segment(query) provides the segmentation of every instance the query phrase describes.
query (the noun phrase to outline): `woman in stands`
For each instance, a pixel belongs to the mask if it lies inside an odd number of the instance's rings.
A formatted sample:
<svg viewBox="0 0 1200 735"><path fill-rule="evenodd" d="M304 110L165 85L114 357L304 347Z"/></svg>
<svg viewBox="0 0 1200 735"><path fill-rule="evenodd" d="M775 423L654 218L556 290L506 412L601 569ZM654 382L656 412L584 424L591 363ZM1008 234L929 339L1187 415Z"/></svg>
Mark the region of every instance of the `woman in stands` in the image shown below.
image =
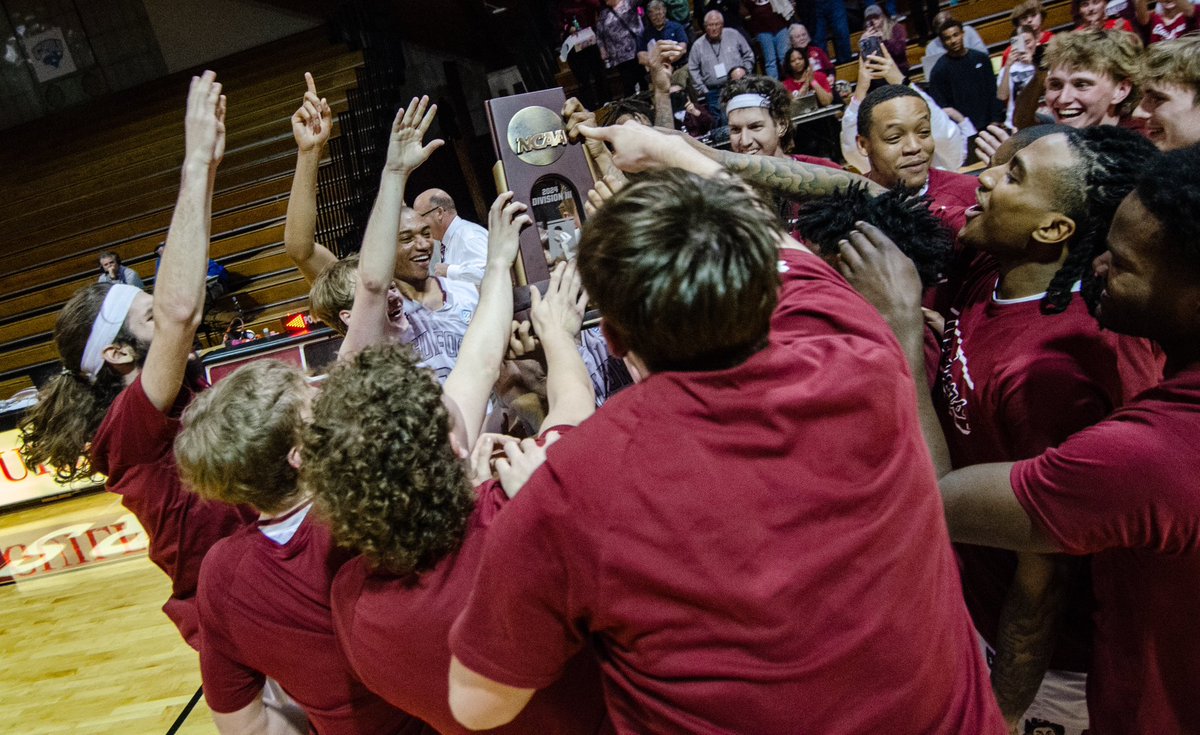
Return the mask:
<svg viewBox="0 0 1200 735"><path fill-rule="evenodd" d="M898 67L907 76L909 69L909 63L907 53L908 38L904 23L898 23L883 10L879 5L871 4L864 9L864 29L860 37L860 41L870 38L878 38Z"/></svg>
<svg viewBox="0 0 1200 735"><path fill-rule="evenodd" d="M54 339L65 368L42 389L39 403L22 423L22 456L30 467L40 463L54 467L59 481L82 480L96 473L107 475L106 489L119 495L150 536L149 558L172 579L172 595L163 608L191 646L199 647L195 593L201 560L214 543L255 518L249 509L205 502L182 488L171 447L179 428L178 416L202 383L188 377L189 358L204 306L214 176L225 147L225 99L212 71L192 80L185 122L185 154L181 183L153 296L126 284L95 284L77 293L66 303L55 324Z"/></svg>
<svg viewBox="0 0 1200 735"><path fill-rule="evenodd" d="M803 50L793 48L788 51L785 57L783 85L790 95L797 99L811 95L815 96L818 106L823 107L830 104L833 100L832 87L827 76L811 66L808 58Z"/></svg>

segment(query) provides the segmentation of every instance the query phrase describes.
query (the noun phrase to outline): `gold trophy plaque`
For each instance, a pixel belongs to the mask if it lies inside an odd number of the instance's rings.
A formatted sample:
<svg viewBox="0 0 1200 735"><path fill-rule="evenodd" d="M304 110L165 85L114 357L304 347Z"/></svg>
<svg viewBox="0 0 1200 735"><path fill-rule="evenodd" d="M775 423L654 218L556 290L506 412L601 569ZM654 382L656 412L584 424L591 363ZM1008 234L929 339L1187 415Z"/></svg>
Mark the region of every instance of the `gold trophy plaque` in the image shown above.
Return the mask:
<svg viewBox="0 0 1200 735"><path fill-rule="evenodd" d="M514 310L518 313L527 311L530 303L527 284L543 285L549 278L549 264L554 261L573 258L584 215L583 204L595 181L582 144L569 142L560 112L566 102L562 87L488 100L486 108L498 162L494 171L498 191L512 190L515 200L524 203L534 224L521 232L518 260L514 267L514 279L518 287L514 297Z"/></svg>

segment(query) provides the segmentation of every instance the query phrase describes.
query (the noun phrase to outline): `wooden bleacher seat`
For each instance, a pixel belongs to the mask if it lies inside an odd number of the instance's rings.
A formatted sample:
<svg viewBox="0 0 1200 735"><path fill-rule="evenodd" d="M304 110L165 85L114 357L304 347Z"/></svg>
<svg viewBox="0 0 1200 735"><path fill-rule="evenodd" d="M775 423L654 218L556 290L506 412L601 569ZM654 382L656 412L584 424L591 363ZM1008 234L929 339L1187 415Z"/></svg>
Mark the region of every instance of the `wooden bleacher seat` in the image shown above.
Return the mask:
<svg viewBox="0 0 1200 735"><path fill-rule="evenodd" d="M156 263L155 248L165 237L177 192L183 149L183 102L191 71L147 84L80 109L7 132L12 142L0 156L0 178L10 193L0 205L0 234L8 258L0 282L0 399L31 385L28 372L58 360L50 337L58 311L73 292L97 280L99 252L112 249L152 287ZM304 71L312 71L336 115L348 109L347 94L357 86L362 54L329 44L323 31L308 32L212 63L229 97L227 150L216 180L210 255L229 270L236 290L213 303L210 316L232 318L234 298L252 329L267 324L277 330L279 316L307 306L307 285L282 248L282 231L295 155L289 120L302 93Z"/></svg>

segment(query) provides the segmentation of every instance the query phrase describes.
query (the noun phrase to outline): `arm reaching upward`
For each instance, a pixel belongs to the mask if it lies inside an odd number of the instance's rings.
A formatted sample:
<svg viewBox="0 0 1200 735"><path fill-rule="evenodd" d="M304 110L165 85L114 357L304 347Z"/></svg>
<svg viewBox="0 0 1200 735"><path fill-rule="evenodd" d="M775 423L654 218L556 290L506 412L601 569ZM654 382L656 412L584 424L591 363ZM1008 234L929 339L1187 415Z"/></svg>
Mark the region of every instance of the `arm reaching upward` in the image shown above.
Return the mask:
<svg viewBox="0 0 1200 735"><path fill-rule="evenodd" d="M339 351L339 358L345 358L369 346L381 343L386 337L389 325L389 292L392 288L401 210L406 182L411 172L424 163L443 142L440 138L423 145L424 137L436 115L437 105L429 105L428 96L414 98L407 107L398 111L392 127L384 170L375 204L368 222L360 255L354 301L346 337Z"/></svg>
<svg viewBox="0 0 1200 735"><path fill-rule="evenodd" d="M536 289L531 290L531 318L533 326L545 354L547 366L546 387L549 410L540 428L541 432L558 425L578 425L595 411L595 395L594 388L576 343L587 301L574 261L559 264L552 273L545 297L540 297Z"/></svg>
<svg viewBox="0 0 1200 735"><path fill-rule="evenodd" d="M334 254L315 240L318 177L319 163L332 129L332 113L326 99L318 97L312 73L305 72L307 88L301 106L291 118L293 134L298 147L297 163L288 204L284 233L285 250L310 284L325 267L336 260Z"/></svg>
<svg viewBox="0 0 1200 735"><path fill-rule="evenodd" d="M488 258L480 288L479 304L465 335L454 367L443 386L444 395L458 408L462 422L461 447L473 447L481 430L489 396L499 374L500 364L508 347L513 310L512 282L509 273L519 247L518 233L532 221L524 211L526 205L513 201L512 192L503 192L494 202L489 213Z"/></svg>
<svg viewBox="0 0 1200 735"><path fill-rule="evenodd" d="M226 100L213 72L208 71L192 79L185 118L185 155L178 198L173 214L157 278L153 304L154 335L141 376L146 395L156 408L164 412L173 404L182 384L188 358L203 311L210 231L212 194L216 171L224 153Z"/></svg>

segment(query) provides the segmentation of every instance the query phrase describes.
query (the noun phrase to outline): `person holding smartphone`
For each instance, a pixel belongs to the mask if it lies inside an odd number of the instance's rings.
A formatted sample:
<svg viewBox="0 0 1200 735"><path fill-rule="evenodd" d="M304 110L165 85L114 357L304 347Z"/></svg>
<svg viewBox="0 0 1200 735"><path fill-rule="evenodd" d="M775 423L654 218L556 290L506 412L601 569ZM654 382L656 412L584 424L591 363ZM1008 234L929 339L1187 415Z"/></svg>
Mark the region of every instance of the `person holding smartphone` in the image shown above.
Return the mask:
<svg viewBox="0 0 1200 735"><path fill-rule="evenodd" d="M1035 75L1036 67L1033 61L1036 39L1032 31L1019 25L1014 31L997 87L997 98L1005 104L1005 116L1004 123L1009 129L1014 128L1014 114L1016 97Z"/></svg>

